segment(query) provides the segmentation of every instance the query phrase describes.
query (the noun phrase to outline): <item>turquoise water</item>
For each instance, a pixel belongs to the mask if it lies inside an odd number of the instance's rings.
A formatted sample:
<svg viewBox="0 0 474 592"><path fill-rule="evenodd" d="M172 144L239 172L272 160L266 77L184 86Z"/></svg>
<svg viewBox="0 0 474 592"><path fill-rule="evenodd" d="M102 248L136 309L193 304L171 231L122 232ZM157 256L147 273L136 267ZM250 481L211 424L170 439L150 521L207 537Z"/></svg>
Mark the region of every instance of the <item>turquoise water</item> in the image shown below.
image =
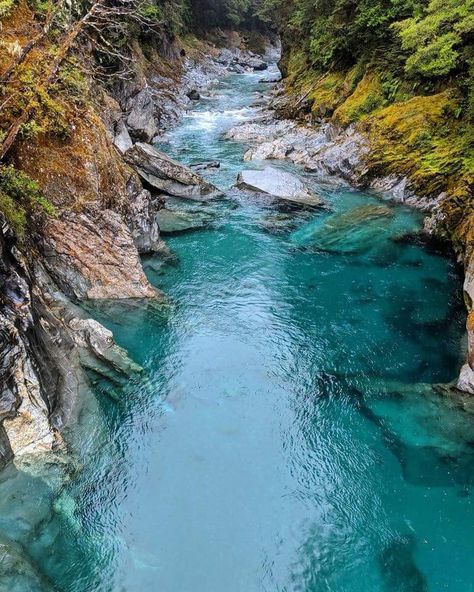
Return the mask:
<svg viewBox="0 0 474 592"><path fill-rule="evenodd" d="M25 579L0 578L0 590L56 590L64 592L469 592L474 590L474 490L474 421L453 399L441 395L428 384L453 380L461 362L463 328L460 281L453 263L432 246L422 245L416 235L422 221L418 214L322 178L304 177L329 203L325 210L283 212L260 197L229 189L243 165L244 146L221 139L229 126L256 115L249 106L264 88L256 74L230 76L216 86L213 97L198 104L162 146L185 163L218 159L223 166L209 177L227 192L224 200L207 205L175 200L171 207L203 209L215 217L209 228L166 238L174 257L165 261L149 257L144 264L150 280L168 296L167 306L114 304L89 309L115 332L116 338L145 369L143 376L124 387L97 381L95 397L88 400L76 435L76 469L63 486L52 466L35 475L9 470L0 486L0 531L20 544L44 579L40 587L27 587Z"/></svg>

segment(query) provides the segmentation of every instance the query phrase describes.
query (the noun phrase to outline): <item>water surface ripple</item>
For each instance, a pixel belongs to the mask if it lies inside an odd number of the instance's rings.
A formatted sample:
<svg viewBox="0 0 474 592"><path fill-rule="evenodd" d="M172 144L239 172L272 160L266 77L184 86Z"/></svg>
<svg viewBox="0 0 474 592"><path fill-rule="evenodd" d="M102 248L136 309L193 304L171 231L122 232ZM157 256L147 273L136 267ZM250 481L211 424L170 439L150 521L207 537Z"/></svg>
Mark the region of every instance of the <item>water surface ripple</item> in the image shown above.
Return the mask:
<svg viewBox="0 0 474 592"><path fill-rule="evenodd" d="M101 382L80 427L79 470L59 492L44 484L34 490L37 506L4 497L1 526L11 537L15 524L11 512L25 521L54 495L54 504L34 534L15 534L58 590L70 592L473 592L474 552L473 521L474 419L449 399L438 394L428 384L452 380L460 363L463 320L459 278L453 264L439 253L402 236L420 229L420 215L389 203L382 216L359 231L344 228L343 212L382 204L377 198L337 185L329 190L323 179L302 174L330 203L328 210L280 215L257 197L230 190L239 169L255 165L241 160L246 147L221 138L229 127L256 114L250 105L264 88L257 74L231 75L216 86L213 96L198 103L161 147L181 161L219 160L223 166L208 178L229 190L227 200L204 207L218 216L211 228L168 238L175 259L165 264L154 258L144 261L149 279L170 297L166 309L109 305L93 310L145 369L144 376L121 389ZM339 229L328 241L327 222ZM175 202L174 207L186 208L196 204ZM113 387L118 402L109 398Z"/></svg>

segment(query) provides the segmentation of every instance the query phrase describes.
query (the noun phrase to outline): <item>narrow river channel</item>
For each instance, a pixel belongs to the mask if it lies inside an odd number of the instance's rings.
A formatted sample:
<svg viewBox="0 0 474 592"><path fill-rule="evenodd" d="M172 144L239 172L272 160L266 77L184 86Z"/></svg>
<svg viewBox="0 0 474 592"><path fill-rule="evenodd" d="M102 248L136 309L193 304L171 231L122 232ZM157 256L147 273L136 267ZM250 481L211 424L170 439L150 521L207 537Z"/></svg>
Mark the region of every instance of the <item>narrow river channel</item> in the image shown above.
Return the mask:
<svg viewBox="0 0 474 592"><path fill-rule="evenodd" d="M91 312L114 331L116 339L145 370L140 380L120 388L97 383L97 404L92 401L79 429L78 471L59 492L35 476L17 477L5 484L1 519L4 531L21 542L47 575L55 590L70 592L473 592L474 543L474 418L428 385L452 380L461 362L463 326L460 283L454 264L434 248L424 247L411 238L422 222L420 214L281 163L274 164L298 174L328 202L328 209L283 212L254 194L231 189L240 170L261 165L242 160L246 147L222 137L230 127L259 115L252 102L269 88L254 74L230 75L215 85L210 96L199 101L159 147L186 164L217 159L222 167L204 174L227 193L224 199L207 204L175 199L168 206L192 212L210 223L203 229L165 237L174 256L165 261L156 257L144 261L148 277L167 296L167 306L105 305ZM42 510L45 514L33 537L11 532L16 515L25 519ZM18 493L20 484L36 497L34 506ZM359 229L347 222L353 216L363 216ZM43 510L53 500L53 512Z"/></svg>

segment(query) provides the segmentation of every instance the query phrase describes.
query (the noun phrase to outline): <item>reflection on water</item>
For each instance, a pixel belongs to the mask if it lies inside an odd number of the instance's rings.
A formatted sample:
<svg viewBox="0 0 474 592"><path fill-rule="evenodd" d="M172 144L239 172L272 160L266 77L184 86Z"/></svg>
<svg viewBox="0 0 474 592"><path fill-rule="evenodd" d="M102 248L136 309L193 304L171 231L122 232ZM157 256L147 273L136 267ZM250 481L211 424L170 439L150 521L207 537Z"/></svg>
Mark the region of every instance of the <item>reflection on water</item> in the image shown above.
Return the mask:
<svg viewBox="0 0 474 592"><path fill-rule="evenodd" d="M432 249L425 249L415 237L421 221L416 213L307 175L306 180L328 201L329 209L313 212L283 212L249 194L228 189L227 200L207 205L174 202L175 208L201 208L213 217L212 228L169 237L173 258L145 260L148 277L170 297L165 306L107 303L89 308L146 369L142 377L122 387L94 379L95 396L88 399L73 439L75 452L72 464L6 471L0 484L0 550L3 554L0 591L215 592L305 591L310 592L473 592L472 568L474 553L472 489L474 470L474 433L472 415L448 394L429 385L452 380L460 363L462 328L459 278L451 262ZM221 138L235 122L256 116L250 105L263 88L256 74L231 76L220 84L215 97L198 104L162 146L185 163L219 159L221 168L208 174L220 187L231 187L241 167L245 147Z"/></svg>

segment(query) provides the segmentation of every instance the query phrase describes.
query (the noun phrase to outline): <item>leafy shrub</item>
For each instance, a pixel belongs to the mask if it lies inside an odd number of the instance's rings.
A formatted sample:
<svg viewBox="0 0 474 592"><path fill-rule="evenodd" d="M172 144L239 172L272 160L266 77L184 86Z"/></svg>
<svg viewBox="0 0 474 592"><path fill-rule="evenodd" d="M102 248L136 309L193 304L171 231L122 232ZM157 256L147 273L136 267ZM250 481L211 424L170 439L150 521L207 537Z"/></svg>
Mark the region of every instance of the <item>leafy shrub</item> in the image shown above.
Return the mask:
<svg viewBox="0 0 474 592"><path fill-rule="evenodd" d="M402 43L402 47L410 52L406 62L406 71L411 74L420 74L424 76L440 76L448 74L456 68L462 59L463 45L474 32L474 0L430 0L426 11L421 15L411 17L394 25L399 32Z"/></svg>
<svg viewBox="0 0 474 592"><path fill-rule="evenodd" d="M4 16L8 16L14 6L15 0L0 0L0 19L6 17Z"/></svg>
<svg viewBox="0 0 474 592"><path fill-rule="evenodd" d="M0 210L4 216L7 222L17 234L21 238L24 234L28 220L46 215L51 216L56 215L56 209L42 194L38 184L29 177L16 169L11 165L0 165Z"/></svg>

